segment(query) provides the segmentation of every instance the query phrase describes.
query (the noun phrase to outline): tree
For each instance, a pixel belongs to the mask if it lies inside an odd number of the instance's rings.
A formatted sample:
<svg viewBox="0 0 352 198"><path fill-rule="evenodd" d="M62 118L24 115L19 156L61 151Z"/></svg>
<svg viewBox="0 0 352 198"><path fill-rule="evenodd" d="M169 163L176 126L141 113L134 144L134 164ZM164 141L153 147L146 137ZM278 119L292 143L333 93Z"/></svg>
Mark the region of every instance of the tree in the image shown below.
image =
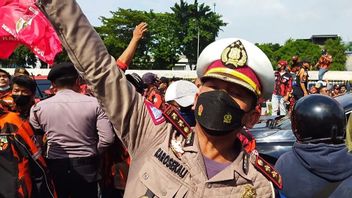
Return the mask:
<svg viewBox="0 0 352 198"><path fill-rule="evenodd" d="M8 59L0 59L0 63L2 66L3 67L24 67L28 64L29 65L34 65L36 61L36 58L34 54L26 47L22 45L20 45L13 53Z"/></svg>
<svg viewBox="0 0 352 198"><path fill-rule="evenodd" d="M174 27L178 26L177 22L174 14L166 13L157 13L159 14L154 14L153 18L155 19L150 22L150 27L151 42L151 46L150 51L153 56L153 64L152 69L171 69L178 61L180 57L180 48L181 42L177 38L177 33Z"/></svg>
<svg viewBox="0 0 352 198"><path fill-rule="evenodd" d="M352 51L352 42L348 42L345 46L347 52L348 51Z"/></svg>
<svg viewBox="0 0 352 198"><path fill-rule="evenodd" d="M335 70L342 71L346 70L345 65L347 58L345 53L346 49L343 43L341 38L340 37L336 39L328 39L325 43L324 47L327 51L328 53L332 55L333 59L333 62L330 67L330 70Z"/></svg>
<svg viewBox="0 0 352 198"><path fill-rule="evenodd" d="M203 3L199 5L197 0L195 0L193 4L189 4L182 0L180 0L179 4L176 3L171 9L174 13L177 21L180 25L175 27L178 33L177 35L182 44L181 49L182 54L186 56L190 64L191 65L196 63L197 55L198 51L197 49L199 40L199 53L209 44L214 41L222 27L227 25L221 20L221 16L211 11L211 8Z"/></svg>
<svg viewBox="0 0 352 198"><path fill-rule="evenodd" d="M99 33L108 49L109 53L115 57L119 57L121 53L125 50L132 36L132 32L136 25L143 21L148 23L148 32L140 42L134 58L130 67L132 69L169 69L179 60L180 50L180 43L176 36L176 27L178 25L173 14L169 13L158 13L132 10L130 9L123 9L119 8L116 12L112 12L113 17L109 18L103 17L101 18L103 25L99 27L96 27L97 32Z"/></svg>
<svg viewBox="0 0 352 198"><path fill-rule="evenodd" d="M109 52L112 55L116 58L120 56L127 46L132 36L132 33L136 25L143 21L150 23L152 20L147 12L143 11L139 11L128 9L123 9L119 8L116 12L112 12L112 18L101 17L102 26L96 28ZM136 52L130 68L141 69L147 69L151 68L151 58L149 54L149 48L151 44L150 34L146 34L144 38L140 41L139 46Z"/></svg>
<svg viewBox="0 0 352 198"><path fill-rule="evenodd" d="M276 44L271 43L267 43L261 44L256 43L256 47L257 46L266 54L270 61L271 61L272 65L274 65L276 64L278 59L279 59L275 53L275 52L281 48L280 44L274 43Z"/></svg>
<svg viewBox="0 0 352 198"><path fill-rule="evenodd" d="M300 57L301 60L305 60L310 62L313 65L317 62L320 56L321 52L321 50L319 46L309 41L303 40L298 40L288 39L290 40L286 41L284 45L274 53L274 57L276 57L276 62L280 60L281 59L287 60L291 60L292 56L296 55Z"/></svg>

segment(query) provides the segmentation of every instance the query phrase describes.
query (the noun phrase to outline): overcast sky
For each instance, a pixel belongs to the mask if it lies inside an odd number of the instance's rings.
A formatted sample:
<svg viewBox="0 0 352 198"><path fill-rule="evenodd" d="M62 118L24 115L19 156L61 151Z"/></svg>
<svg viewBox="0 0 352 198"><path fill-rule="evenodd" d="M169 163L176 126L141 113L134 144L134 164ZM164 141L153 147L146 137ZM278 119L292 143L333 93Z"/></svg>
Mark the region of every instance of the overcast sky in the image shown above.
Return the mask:
<svg viewBox="0 0 352 198"><path fill-rule="evenodd" d="M271 42L283 44L287 39L291 38L295 39L308 38L312 35L323 34L337 34L341 36L344 41L352 41L352 0L198 0L198 2L207 4L219 14L223 16L223 20L228 24L219 34L218 38L235 37L243 38L252 42L265 43ZM171 7L180 0L101 0L97 1L89 0L77 0L85 13L93 25L97 26L101 25L99 18L100 16L111 17L110 11L114 11L119 8L139 10L152 10L155 12L171 12ZM193 3L195 0L188 0L188 3Z"/></svg>

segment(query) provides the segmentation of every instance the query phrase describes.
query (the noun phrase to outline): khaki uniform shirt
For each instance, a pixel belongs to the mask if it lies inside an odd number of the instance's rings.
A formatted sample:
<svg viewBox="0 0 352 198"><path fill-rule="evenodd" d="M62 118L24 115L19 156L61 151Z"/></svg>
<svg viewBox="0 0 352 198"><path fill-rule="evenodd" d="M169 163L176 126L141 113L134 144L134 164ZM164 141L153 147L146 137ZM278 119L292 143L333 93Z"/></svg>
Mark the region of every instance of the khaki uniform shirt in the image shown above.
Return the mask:
<svg viewBox="0 0 352 198"><path fill-rule="evenodd" d="M165 122L158 111L152 107L148 106L143 97L136 92L133 87L126 79L124 74L117 68L115 60L108 53L98 34L93 29L74 0L53 0L41 7L57 30L63 44L75 66L83 75L88 82L93 86L95 94L116 129L117 134L127 148L132 158L125 194L127 198L144 197L251 197L273 197L273 185L250 164L247 175L243 171L243 153L241 153L235 161L225 169L210 179L207 178L206 170L198 144L197 134L193 134L193 139L186 141L175 132L171 124Z"/></svg>

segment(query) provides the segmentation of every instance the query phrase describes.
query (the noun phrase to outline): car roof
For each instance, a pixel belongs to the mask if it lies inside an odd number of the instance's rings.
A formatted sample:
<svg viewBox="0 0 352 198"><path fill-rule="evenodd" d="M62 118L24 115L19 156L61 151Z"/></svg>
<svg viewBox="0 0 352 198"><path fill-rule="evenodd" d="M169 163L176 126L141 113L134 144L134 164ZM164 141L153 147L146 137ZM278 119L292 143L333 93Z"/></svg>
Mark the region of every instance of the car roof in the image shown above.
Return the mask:
<svg viewBox="0 0 352 198"><path fill-rule="evenodd" d="M352 94L350 93L346 93L346 94L339 96L335 97L336 100L342 105L344 109L346 114L347 114L352 111Z"/></svg>

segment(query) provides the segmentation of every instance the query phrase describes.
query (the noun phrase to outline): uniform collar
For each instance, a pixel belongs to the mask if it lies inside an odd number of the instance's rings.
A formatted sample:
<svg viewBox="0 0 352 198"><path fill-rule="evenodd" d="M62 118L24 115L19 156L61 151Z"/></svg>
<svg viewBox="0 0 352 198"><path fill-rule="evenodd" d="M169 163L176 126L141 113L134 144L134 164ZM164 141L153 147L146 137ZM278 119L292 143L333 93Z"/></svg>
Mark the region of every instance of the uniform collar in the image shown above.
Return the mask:
<svg viewBox="0 0 352 198"><path fill-rule="evenodd" d="M73 92L76 93L76 92L70 89L62 89L58 91L57 92L56 94L71 93Z"/></svg>
<svg viewBox="0 0 352 198"><path fill-rule="evenodd" d="M236 181L238 181L242 183L248 181L253 181L255 176L255 172L254 169L255 169L250 163L248 174L245 174L244 170L243 169L243 160L245 154L247 154L243 151L241 151L235 160L230 165L220 172L213 177L208 180L208 182L217 182L236 179ZM199 153L198 157L203 155L200 151L199 143L197 133L193 132L194 133L193 137L194 135L193 145L187 146L186 146L182 149L186 152L190 152ZM242 182L241 179L238 179L243 177ZM203 159L203 164L204 164L204 160ZM202 166L204 166L205 169L205 165ZM245 181L243 181L244 178Z"/></svg>
<svg viewBox="0 0 352 198"><path fill-rule="evenodd" d="M254 176L253 172L253 168L255 167L251 166L250 167L248 174L245 174L243 170L243 160L245 152L243 151L242 151L235 160L230 165L220 172L208 180L208 182L217 182L229 180L233 180L240 181L239 177L240 178L242 178L246 180L247 181L253 181Z"/></svg>

